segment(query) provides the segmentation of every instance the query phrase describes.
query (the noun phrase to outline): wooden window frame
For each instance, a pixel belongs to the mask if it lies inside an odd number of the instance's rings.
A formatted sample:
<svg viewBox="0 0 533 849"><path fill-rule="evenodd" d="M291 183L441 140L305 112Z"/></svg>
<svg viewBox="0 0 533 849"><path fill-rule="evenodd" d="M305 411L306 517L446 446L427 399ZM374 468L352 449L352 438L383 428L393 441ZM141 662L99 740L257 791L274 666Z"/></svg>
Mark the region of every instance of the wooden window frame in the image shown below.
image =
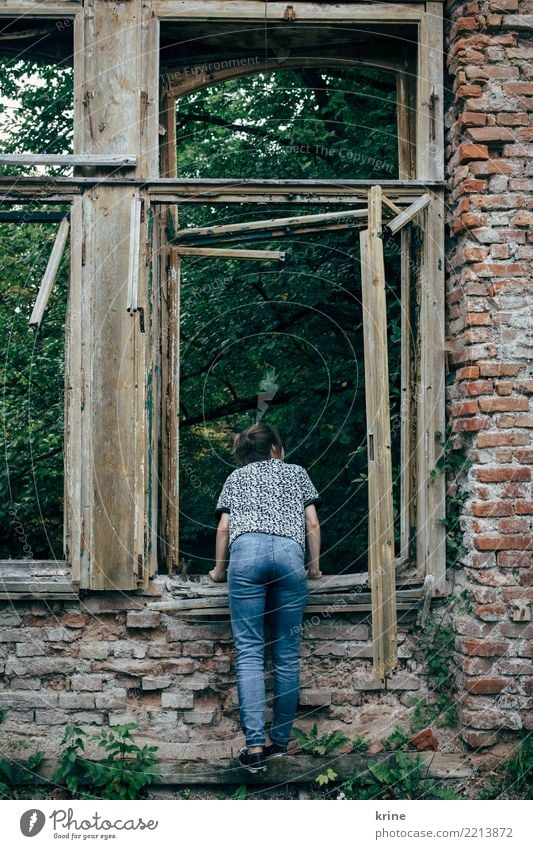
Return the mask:
<svg viewBox="0 0 533 849"><path fill-rule="evenodd" d="M88 247L80 236L90 225L91 204L84 208L84 189L137 191L143 203L144 216L140 233L141 257L148 266L149 214L153 223L151 270L164 282L170 245L165 242L166 221L180 202L204 202L209 191L209 203L242 202L244 197L260 199L267 191L282 201L296 190L305 202L330 202L333 194L340 206L369 191L373 181L317 181L321 184L279 182L179 180L175 172L171 115L175 91L159 83L159 66L155 58L161 21L203 20L212 28L222 21L257 21L282 20L290 7L286 3L240 2L172 2L164 0L140 3L143 17L139 56L146 57L139 70L144 101L140 111L141 140L136 149L119 152L139 157L133 176L56 178L53 191L39 178L17 178L16 190L8 190L6 178L0 179L0 186L13 200L71 200L72 248L75 268L67 344L71 390L66 412L67 432L66 521L73 530L69 560L71 588L109 589L111 585L95 576L91 563L82 560L94 539L95 522L90 501L84 498L86 441L81 411L93 388L85 366L87 337L83 337L79 318L88 305L79 280ZM409 83L409 73L398 73L398 95L405 107L399 116L400 170L398 181L380 181L389 200L421 190L431 193L431 203L422 213L424 245L419 266L414 271L409 259L408 230L402 232L402 293L410 293L413 273L425 282L419 289L419 372L415 396L406 402L416 417L416 434L403 437L403 452L417 456L416 517L412 517L412 505L402 511L401 525L404 548L414 519L416 530L416 568L410 578L414 582L432 576L437 594L445 592L445 530L441 522L445 514L445 488L443 476L430 477L442 450L434 434L444 431L444 242L442 2L397 2L389 3L323 5L293 2L297 24L340 23L391 24L408 21L418 26L416 91ZM154 431L162 424L150 418L149 400L162 402L165 389L150 397L147 387L160 365L154 352L160 315L150 315L150 330L145 339L139 335L135 369L140 386L132 407L137 421L135 456L146 461L136 465L134 534L141 567L133 562L133 573L126 581L124 568L111 576L115 589L146 589L148 580L157 573L153 519L158 504L153 492ZM87 70L82 67L87 35L91 36L89 12L79 4L44 1L27 17L73 18L75 65L75 154L85 154L86 100L83 95ZM152 309L151 293L141 261L142 280L138 294L140 309L132 310L141 322ZM168 129L161 146L162 177L154 167L153 145L159 119ZM10 2L0 10L2 18L20 12L20 4ZM40 596L38 576L32 565L32 593ZM402 388L410 386L407 362L402 367ZM403 486L409 486L410 470L404 469ZM146 92L157 92L156 109ZM148 521L152 534L142 533ZM16 571L18 561L10 561Z"/></svg>

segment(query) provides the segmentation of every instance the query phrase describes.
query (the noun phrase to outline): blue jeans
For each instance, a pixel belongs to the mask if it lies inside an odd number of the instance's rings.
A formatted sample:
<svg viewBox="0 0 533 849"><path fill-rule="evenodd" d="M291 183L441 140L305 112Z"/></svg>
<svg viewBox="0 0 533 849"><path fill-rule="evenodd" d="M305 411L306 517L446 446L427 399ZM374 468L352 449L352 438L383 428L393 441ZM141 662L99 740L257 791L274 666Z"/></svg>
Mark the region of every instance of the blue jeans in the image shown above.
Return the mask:
<svg viewBox="0 0 533 849"><path fill-rule="evenodd" d="M245 533L238 536L231 545L228 573L229 598L232 629L237 654L237 684L241 723L248 747L265 744L265 683L264 679L265 615L267 611L271 633L271 652L275 684L272 722L269 733L271 741L283 745L288 743L298 702L299 682L299 651L302 618L307 596L306 574L304 564L304 553L299 543L290 538L266 533Z"/></svg>

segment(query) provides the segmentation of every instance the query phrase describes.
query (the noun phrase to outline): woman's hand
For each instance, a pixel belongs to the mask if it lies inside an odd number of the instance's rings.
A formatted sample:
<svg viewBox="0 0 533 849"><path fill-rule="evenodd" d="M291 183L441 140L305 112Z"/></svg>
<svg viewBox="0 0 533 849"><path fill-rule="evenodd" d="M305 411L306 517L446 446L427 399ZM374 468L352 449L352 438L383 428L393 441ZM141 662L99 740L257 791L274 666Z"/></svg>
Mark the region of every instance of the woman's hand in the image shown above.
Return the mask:
<svg viewBox="0 0 533 849"><path fill-rule="evenodd" d="M226 582L226 575L225 570L221 571L217 568L213 568L208 574L213 582Z"/></svg>
<svg viewBox="0 0 533 849"><path fill-rule="evenodd" d="M322 573L320 570L314 569L313 570L309 569L308 572L308 579L315 580L319 579L322 577Z"/></svg>

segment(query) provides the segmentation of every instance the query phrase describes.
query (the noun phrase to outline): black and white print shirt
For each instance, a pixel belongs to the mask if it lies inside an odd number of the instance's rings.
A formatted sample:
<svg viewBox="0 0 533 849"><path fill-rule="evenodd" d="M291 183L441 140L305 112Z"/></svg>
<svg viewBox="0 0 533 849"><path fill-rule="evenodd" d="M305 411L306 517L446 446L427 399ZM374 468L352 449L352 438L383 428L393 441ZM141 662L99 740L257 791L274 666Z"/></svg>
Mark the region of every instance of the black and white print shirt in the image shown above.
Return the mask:
<svg viewBox="0 0 533 849"><path fill-rule="evenodd" d="M318 506L322 501L307 472L301 465L287 463L275 457L266 460L249 463L234 470L226 479L216 505L215 514L218 518L222 512L230 513L229 528L229 546L241 534L249 532L261 532L290 537L298 542L305 553L306 547L304 508L313 503Z"/></svg>

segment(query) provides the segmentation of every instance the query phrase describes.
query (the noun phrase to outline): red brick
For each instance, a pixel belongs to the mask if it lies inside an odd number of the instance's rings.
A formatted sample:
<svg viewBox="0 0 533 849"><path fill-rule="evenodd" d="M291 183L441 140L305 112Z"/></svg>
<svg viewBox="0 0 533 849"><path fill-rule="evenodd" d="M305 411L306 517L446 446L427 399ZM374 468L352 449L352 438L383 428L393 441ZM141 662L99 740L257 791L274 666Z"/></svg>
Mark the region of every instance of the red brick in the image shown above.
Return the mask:
<svg viewBox="0 0 533 849"><path fill-rule="evenodd" d="M471 312L466 314L465 319L465 323L468 325L486 325L484 326L492 325L493 321L490 313L486 312ZM491 251L492 253L492 248L495 246L492 246Z"/></svg>
<svg viewBox="0 0 533 849"><path fill-rule="evenodd" d="M531 480L531 470L519 467L513 467L511 468L480 468L476 470L476 476L478 480L485 483L498 482L510 480Z"/></svg>
<svg viewBox="0 0 533 849"><path fill-rule="evenodd" d="M495 460L497 464L504 463L511 463L513 458L512 457L512 450L509 448L495 448Z"/></svg>
<svg viewBox="0 0 533 849"><path fill-rule="evenodd" d="M487 380L481 381L473 381L465 384L468 395L474 395L487 394L493 391L493 380Z"/></svg>
<svg viewBox="0 0 533 849"><path fill-rule="evenodd" d="M479 373L486 377L513 377L524 368L520 363L498 363L487 361L478 363Z"/></svg>
<svg viewBox="0 0 533 849"><path fill-rule="evenodd" d="M452 424L452 432L472 431L481 430L489 427L490 421L488 417L473 417L471 418L455 420Z"/></svg>
<svg viewBox="0 0 533 849"><path fill-rule="evenodd" d="M507 679L503 678L475 678L473 679L467 679L465 683L465 687L468 692L475 694L490 694L502 692L509 683Z"/></svg>
<svg viewBox="0 0 533 849"><path fill-rule="evenodd" d="M504 127L484 127L480 128L470 128L467 133L477 142L483 143L500 142L512 142L514 139L514 133L510 128Z"/></svg>
<svg viewBox="0 0 533 849"><path fill-rule="evenodd" d="M499 738L497 731L496 732L480 731L466 728L461 731L461 737L468 746L476 749L481 748L490 747L497 743Z"/></svg>
<svg viewBox="0 0 533 849"><path fill-rule="evenodd" d="M522 211L517 213L512 220L512 224L515 226L533 226L533 212Z"/></svg>
<svg viewBox="0 0 533 849"><path fill-rule="evenodd" d="M490 0L489 6L491 11L518 11L518 0Z"/></svg>
<svg viewBox="0 0 533 849"><path fill-rule="evenodd" d="M506 609L505 605L496 603L492 604L474 605L474 611L477 616L484 621L489 622L499 621L506 616Z"/></svg>
<svg viewBox="0 0 533 849"><path fill-rule="evenodd" d="M533 557L531 553L526 551L520 552L503 551L498 553L498 564L500 568L530 568L533 564Z"/></svg>
<svg viewBox="0 0 533 849"><path fill-rule="evenodd" d="M519 650L518 654L522 657L533 657L533 641L525 641L521 648Z"/></svg>
<svg viewBox="0 0 533 849"><path fill-rule="evenodd" d="M523 445L527 444L528 440L527 434L517 433L485 433L477 435L476 446L479 448L500 446L501 445Z"/></svg>
<svg viewBox="0 0 533 849"><path fill-rule="evenodd" d="M499 125L504 125L510 126L523 125L527 126L527 114L523 113L508 113L505 112L497 114L496 118Z"/></svg>
<svg viewBox="0 0 533 849"><path fill-rule="evenodd" d="M522 449L516 450L516 449L512 452L514 459L518 462L522 464L533 464L533 447L528 449Z"/></svg>
<svg viewBox="0 0 533 849"><path fill-rule="evenodd" d="M459 162L462 163L468 162L472 160L485 160L489 159L488 149L486 145L480 144L461 144L458 149L459 157ZM470 88L474 88L478 89L480 87L468 86L464 86L463 89ZM461 96L468 96L464 94Z"/></svg>
<svg viewBox="0 0 533 849"><path fill-rule="evenodd" d="M464 367L457 370L456 375L456 380L472 379L476 379L479 375L479 366L470 366L468 367Z"/></svg>
<svg viewBox="0 0 533 849"><path fill-rule="evenodd" d="M473 415L478 412L478 405L477 400L473 400L469 401L453 402L451 405L451 417Z"/></svg>
<svg viewBox="0 0 533 849"><path fill-rule="evenodd" d="M525 518L515 518L507 518L501 519L498 523L498 530L504 534L527 533L529 529L529 521Z"/></svg>
<svg viewBox="0 0 533 849"><path fill-rule="evenodd" d="M482 412L511 412L528 411L529 407L528 399L524 397L505 397L501 398L487 398L479 399L480 408Z"/></svg>
<svg viewBox="0 0 533 849"><path fill-rule="evenodd" d="M505 516L509 516L513 514L513 505L506 501L490 501L486 503L474 502L471 507L472 514L477 517Z"/></svg>
<svg viewBox="0 0 533 849"><path fill-rule="evenodd" d="M503 573L499 571L489 570L485 570L477 573L476 578L478 581L489 586L499 587L513 583L515 579L514 576L507 573Z"/></svg>
<svg viewBox="0 0 533 849"><path fill-rule="evenodd" d="M530 380L520 380L517 384L517 390L525 394L533 394L533 379Z"/></svg>
<svg viewBox="0 0 533 849"><path fill-rule="evenodd" d="M517 501L515 505L515 510L517 514L526 515L533 515L533 501Z"/></svg>
<svg viewBox="0 0 533 849"><path fill-rule="evenodd" d="M480 550L492 550L496 551L511 550L527 551L529 549L533 549L533 537L526 535L485 535L481 534L474 536L473 540L476 547Z"/></svg>
<svg viewBox="0 0 533 849"><path fill-rule="evenodd" d="M510 381L497 381L495 386L497 394L501 396L507 396L512 394L513 388L513 383Z"/></svg>
<svg viewBox="0 0 533 849"><path fill-rule="evenodd" d="M505 656L509 650L509 644L504 641L476 640L469 640L459 638L458 641L459 648L467 655L471 657L494 657Z"/></svg>
<svg viewBox="0 0 533 849"><path fill-rule="evenodd" d="M529 414L518 414L514 419L514 425L519 428L521 427L526 428L533 428L533 415Z"/></svg>
<svg viewBox="0 0 533 849"><path fill-rule="evenodd" d="M533 96L533 83L523 82L507 82L502 84L504 91L510 94L530 96Z"/></svg>

